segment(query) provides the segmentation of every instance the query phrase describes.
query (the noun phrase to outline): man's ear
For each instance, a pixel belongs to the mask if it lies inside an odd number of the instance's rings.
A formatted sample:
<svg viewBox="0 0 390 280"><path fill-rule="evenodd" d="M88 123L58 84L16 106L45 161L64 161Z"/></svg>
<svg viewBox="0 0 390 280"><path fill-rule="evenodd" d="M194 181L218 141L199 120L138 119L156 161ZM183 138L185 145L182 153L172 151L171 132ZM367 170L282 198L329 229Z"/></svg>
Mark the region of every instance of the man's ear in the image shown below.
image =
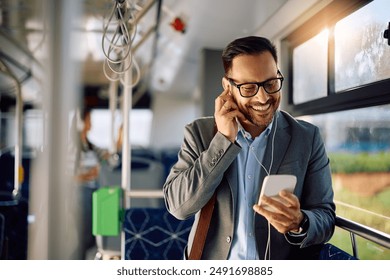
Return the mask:
<svg viewBox="0 0 390 280"><path fill-rule="evenodd" d="M229 89L230 89L230 84L226 77L223 77L222 80L222 85L224 90Z"/></svg>

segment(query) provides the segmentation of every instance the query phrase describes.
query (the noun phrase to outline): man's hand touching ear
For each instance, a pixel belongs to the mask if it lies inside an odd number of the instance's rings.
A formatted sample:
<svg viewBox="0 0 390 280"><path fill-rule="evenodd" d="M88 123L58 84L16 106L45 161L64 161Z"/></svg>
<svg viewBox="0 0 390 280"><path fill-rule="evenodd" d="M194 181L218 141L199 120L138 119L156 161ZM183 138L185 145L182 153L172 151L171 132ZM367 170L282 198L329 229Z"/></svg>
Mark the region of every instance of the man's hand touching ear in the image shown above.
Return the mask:
<svg viewBox="0 0 390 280"><path fill-rule="evenodd" d="M230 85L224 76L222 83L225 90L216 98L215 103L215 110L214 117L215 117L218 130L222 134L233 143L234 143L236 136L238 132L238 126L236 118L245 118L238 108L238 106L233 97L230 91Z"/></svg>

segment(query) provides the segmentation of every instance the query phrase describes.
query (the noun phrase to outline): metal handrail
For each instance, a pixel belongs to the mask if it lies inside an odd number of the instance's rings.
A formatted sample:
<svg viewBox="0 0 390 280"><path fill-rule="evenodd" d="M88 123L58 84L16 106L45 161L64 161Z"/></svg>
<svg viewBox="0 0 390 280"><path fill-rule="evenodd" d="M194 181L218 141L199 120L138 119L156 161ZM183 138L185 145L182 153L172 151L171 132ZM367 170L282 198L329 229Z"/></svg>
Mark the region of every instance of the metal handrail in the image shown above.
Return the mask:
<svg viewBox="0 0 390 280"><path fill-rule="evenodd" d="M365 239L373 242L390 250L390 235L358 223L336 215L336 226L350 232L351 238L352 247L354 256L358 257L356 241L355 240L355 234Z"/></svg>

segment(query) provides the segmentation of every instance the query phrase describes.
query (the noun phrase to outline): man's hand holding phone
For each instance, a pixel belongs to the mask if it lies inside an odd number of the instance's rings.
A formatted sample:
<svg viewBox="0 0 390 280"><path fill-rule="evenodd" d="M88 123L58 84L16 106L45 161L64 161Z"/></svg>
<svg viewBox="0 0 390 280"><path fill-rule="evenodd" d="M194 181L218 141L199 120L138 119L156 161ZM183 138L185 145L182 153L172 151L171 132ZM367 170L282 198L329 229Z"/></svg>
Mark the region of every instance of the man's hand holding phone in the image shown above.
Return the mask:
<svg viewBox="0 0 390 280"><path fill-rule="evenodd" d="M260 195L258 204L253 206L254 211L263 216L281 233L286 233L299 227L299 225L303 218L303 215L300 209L300 204L298 198L292 193L295 187L296 181L295 176L287 175L270 175L272 176L267 176L263 183L262 190Z"/></svg>

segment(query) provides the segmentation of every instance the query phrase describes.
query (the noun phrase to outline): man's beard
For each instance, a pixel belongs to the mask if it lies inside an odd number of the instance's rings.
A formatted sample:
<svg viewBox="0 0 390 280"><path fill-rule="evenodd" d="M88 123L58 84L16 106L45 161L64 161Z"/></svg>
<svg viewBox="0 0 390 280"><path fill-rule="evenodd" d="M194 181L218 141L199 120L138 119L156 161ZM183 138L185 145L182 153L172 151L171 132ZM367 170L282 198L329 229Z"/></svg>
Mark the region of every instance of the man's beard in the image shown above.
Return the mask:
<svg viewBox="0 0 390 280"><path fill-rule="evenodd" d="M273 110L272 113L272 117L269 117L269 114L264 115L260 115L258 113L255 117L251 115L253 114L247 113L245 115L245 116L249 122L253 124L255 126L263 129L267 127L272 121L275 114L276 110ZM258 121L259 116L264 120L262 121Z"/></svg>

